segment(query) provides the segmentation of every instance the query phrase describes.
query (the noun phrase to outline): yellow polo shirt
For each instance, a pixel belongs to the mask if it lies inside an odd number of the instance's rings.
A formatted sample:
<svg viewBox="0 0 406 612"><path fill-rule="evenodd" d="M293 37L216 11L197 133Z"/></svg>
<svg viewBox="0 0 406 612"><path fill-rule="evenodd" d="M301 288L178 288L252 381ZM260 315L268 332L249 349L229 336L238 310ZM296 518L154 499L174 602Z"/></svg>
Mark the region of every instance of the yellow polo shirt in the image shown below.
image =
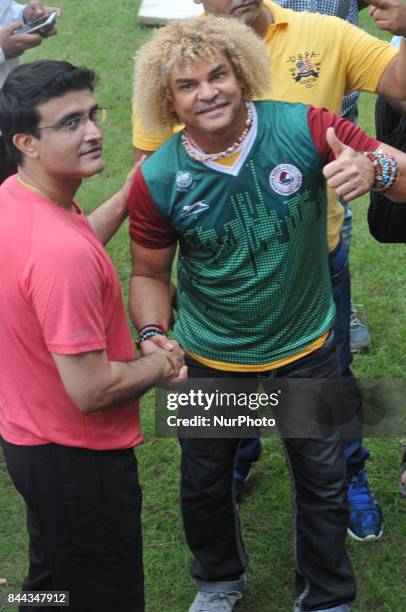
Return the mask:
<svg viewBox="0 0 406 612"><path fill-rule="evenodd" d="M270 67L271 85L264 98L309 104L318 107L324 107L333 112L340 113L343 96L353 91L366 91L375 93L381 76L398 51L388 43L375 38L358 28L339 18L313 13L298 12L283 8L270 0L264 0L264 5L272 10L274 21L270 26L264 40L271 59ZM150 133L140 123L133 103L133 146L143 150L154 151L172 135L172 131ZM331 192L329 196L328 225L328 243L330 252L337 246L344 215L343 207L337 200L335 193ZM180 125L175 131L181 129Z"/></svg>

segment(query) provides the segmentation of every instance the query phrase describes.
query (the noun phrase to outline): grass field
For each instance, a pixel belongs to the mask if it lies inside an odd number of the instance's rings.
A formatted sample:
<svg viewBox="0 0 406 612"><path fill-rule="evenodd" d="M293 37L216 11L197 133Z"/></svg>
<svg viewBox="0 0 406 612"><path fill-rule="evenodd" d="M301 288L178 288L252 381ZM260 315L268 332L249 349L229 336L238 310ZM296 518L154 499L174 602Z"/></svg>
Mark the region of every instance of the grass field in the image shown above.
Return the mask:
<svg viewBox="0 0 406 612"><path fill-rule="evenodd" d="M65 12L59 22L59 34L25 57L26 61L36 58L59 58L95 68L100 78L97 96L100 103L110 108L105 133L106 170L103 174L90 180L81 188L78 200L89 212L119 187L131 164L130 103L131 99L132 59L135 49L149 37L150 29L136 25L137 0L125 0L113 3L106 0L61 0L59 4ZM179 474L179 452L176 440L155 438L152 394L142 401L142 414L145 443L137 450L144 493L143 525L144 532L147 612L186 612L194 593L194 586L188 574L190 556L184 541L179 510L178 480ZM249 584L245 597L238 609L242 612L290 612L293 595L293 553L290 502L290 484L280 444L277 440L266 439L264 443L264 454L254 473L241 508L242 527L250 557ZM369 235L366 222L367 197L353 204L354 230L351 257L354 302L365 305L359 312L370 327L373 343L371 352L355 357L354 370L360 378L404 378L406 325L405 307L406 269L405 247L401 245L379 246ZM397 489L401 444L400 439L376 439L366 441L373 456L368 464L370 480L384 510L385 528L383 541L371 544L347 543L360 587L358 597L353 608L355 612L404 612L406 608L406 500L399 496ZM10 590L17 591L26 572L27 544L23 504L11 484L0 454L0 575L8 578ZM117 268L126 294L130 269L127 227L123 227L107 248ZM362 95L360 124L368 132L373 133L373 96ZM363 15L362 22L369 31L375 31L367 15ZM11 612L12 608L0 607L5 612Z"/></svg>

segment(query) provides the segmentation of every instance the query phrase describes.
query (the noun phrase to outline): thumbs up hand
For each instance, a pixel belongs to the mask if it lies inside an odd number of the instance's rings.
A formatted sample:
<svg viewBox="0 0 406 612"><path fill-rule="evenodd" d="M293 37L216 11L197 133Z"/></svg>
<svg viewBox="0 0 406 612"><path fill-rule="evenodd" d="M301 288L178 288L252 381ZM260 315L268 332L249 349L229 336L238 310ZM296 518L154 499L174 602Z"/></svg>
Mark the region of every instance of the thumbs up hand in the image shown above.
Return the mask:
<svg viewBox="0 0 406 612"><path fill-rule="evenodd" d="M351 148L341 142L338 138L335 132L334 128L328 128L326 132L326 139L337 160L341 154L345 152L346 149L351 150Z"/></svg>
<svg viewBox="0 0 406 612"><path fill-rule="evenodd" d="M326 140L334 154L336 160L327 164L323 169L323 174L327 181L328 187L334 189L339 197L344 197L348 202L362 195L371 189L375 179L375 173L371 162L367 157L341 142L336 135L334 128L330 127L326 133Z"/></svg>

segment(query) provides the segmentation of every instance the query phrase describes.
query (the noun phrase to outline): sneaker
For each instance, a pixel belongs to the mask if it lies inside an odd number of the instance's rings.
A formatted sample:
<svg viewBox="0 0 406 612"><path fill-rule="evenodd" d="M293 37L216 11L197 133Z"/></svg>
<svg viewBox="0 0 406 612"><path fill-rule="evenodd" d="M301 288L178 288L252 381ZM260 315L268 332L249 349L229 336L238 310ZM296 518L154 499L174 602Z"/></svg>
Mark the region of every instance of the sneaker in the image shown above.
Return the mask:
<svg viewBox="0 0 406 612"><path fill-rule="evenodd" d="M242 599L242 594L246 581L245 574L239 580L226 582L211 582L197 581L198 587L198 592L188 612L232 612L237 602Z"/></svg>
<svg viewBox="0 0 406 612"><path fill-rule="evenodd" d="M227 593L208 593L203 591L199 591L196 596L188 612L232 612L236 603L242 598L242 593L237 591L231 591Z"/></svg>
<svg viewBox="0 0 406 612"><path fill-rule="evenodd" d="M377 540L381 538L383 531L383 521L382 512L380 507L374 498L369 488L366 472L363 468L350 479L348 487L348 500L350 513L348 530L348 534L354 539L358 541L368 541Z"/></svg>
<svg viewBox="0 0 406 612"><path fill-rule="evenodd" d="M371 340L368 328L365 324L361 322L357 315L356 309L358 305L351 303L350 320L350 346L351 352L368 351L371 345Z"/></svg>

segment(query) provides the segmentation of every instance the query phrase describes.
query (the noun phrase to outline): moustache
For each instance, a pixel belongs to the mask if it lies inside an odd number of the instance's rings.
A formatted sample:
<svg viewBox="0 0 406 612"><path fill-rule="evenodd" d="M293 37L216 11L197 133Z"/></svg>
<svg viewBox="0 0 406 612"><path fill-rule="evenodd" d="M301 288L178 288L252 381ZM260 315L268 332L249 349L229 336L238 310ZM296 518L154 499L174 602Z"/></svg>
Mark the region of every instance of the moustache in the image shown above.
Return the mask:
<svg viewBox="0 0 406 612"><path fill-rule="evenodd" d="M194 114L200 114L212 109L218 106L224 106L230 103L230 101L228 97L224 96L218 96L213 100L209 103L200 103L196 106L194 110Z"/></svg>

